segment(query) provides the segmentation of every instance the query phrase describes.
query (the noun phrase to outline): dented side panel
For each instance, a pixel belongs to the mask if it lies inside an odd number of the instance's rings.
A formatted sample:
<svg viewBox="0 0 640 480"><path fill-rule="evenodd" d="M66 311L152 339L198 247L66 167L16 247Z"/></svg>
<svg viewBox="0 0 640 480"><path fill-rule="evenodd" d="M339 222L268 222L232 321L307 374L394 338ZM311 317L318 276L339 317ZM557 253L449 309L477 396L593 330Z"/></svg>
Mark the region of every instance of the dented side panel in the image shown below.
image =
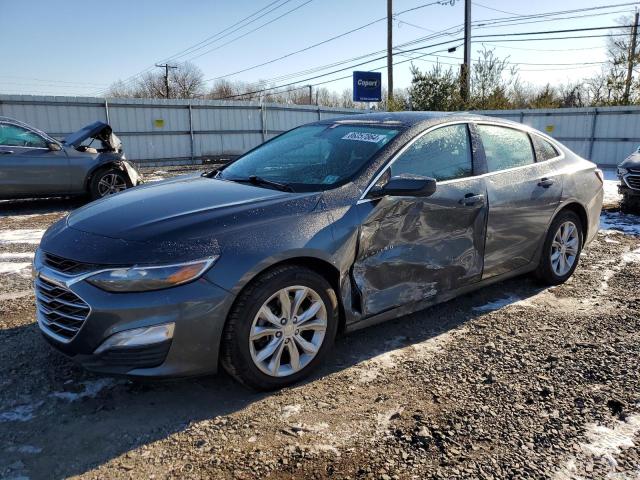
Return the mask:
<svg viewBox="0 0 640 480"><path fill-rule="evenodd" d="M405 304L422 301L443 292L476 282L482 276L487 208L486 201L469 206L461 202L467 194L486 195L483 178L471 178L464 180L440 184L435 194L427 198L399 197L385 197L376 201L360 203L358 207L361 223L357 253L352 272L353 279L361 298L363 316L372 315Z"/></svg>

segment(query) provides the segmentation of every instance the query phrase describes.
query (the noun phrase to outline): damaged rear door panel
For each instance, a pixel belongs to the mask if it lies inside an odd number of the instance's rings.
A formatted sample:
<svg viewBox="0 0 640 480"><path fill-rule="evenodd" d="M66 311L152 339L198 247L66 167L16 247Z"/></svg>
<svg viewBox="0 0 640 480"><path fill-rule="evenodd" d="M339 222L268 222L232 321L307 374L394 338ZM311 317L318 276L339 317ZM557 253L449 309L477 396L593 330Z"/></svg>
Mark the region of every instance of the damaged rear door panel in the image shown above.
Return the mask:
<svg viewBox="0 0 640 480"><path fill-rule="evenodd" d="M479 281L482 275L485 237L488 209L484 177L474 176L469 135L465 123L430 131L402 153L390 166L388 175L415 174L439 179L435 193L428 197L406 197L388 196L359 202L357 207L360 219L359 243L352 272L353 280L360 296L363 316L370 316L398 306L427 300L439 294Z"/></svg>

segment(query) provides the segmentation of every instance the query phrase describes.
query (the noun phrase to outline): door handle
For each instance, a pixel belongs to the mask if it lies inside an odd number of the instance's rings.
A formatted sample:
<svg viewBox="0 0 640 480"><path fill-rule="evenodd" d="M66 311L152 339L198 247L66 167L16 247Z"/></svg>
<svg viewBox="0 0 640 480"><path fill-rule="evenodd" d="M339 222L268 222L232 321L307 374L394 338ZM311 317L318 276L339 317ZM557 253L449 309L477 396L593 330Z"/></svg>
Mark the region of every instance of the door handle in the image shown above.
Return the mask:
<svg viewBox="0 0 640 480"><path fill-rule="evenodd" d="M538 183L537 185L540 187L547 188L551 187L555 182L553 179L547 178L542 178Z"/></svg>
<svg viewBox="0 0 640 480"><path fill-rule="evenodd" d="M483 194L479 194L467 193L463 198L459 200L459 204L466 206L474 206L478 204L484 204L484 200L485 196Z"/></svg>
<svg viewBox="0 0 640 480"><path fill-rule="evenodd" d="M3 150L5 151L0 151L0 154L12 154L15 152L11 150Z"/></svg>

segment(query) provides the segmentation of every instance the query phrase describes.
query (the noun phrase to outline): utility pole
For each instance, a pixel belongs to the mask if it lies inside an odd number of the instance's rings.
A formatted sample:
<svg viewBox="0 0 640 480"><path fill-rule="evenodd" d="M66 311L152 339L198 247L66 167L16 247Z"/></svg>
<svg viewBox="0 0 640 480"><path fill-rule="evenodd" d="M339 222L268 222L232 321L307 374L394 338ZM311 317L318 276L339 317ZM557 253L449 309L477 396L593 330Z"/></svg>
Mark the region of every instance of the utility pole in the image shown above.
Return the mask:
<svg viewBox="0 0 640 480"><path fill-rule="evenodd" d="M387 0L387 55L388 89L388 103L392 102L393 98L393 41L392 37L393 23L393 15L392 8L393 10L392 0Z"/></svg>
<svg viewBox="0 0 640 480"><path fill-rule="evenodd" d="M159 68L164 68L165 70L165 98L170 98L169 76L169 70L172 69L176 69L179 67L175 66L172 66L167 63L163 64L156 64L155 66Z"/></svg>
<svg viewBox="0 0 640 480"><path fill-rule="evenodd" d="M470 82L471 60L471 0L465 0L464 44L464 62L461 68L461 96L466 105L470 97Z"/></svg>
<svg viewBox="0 0 640 480"><path fill-rule="evenodd" d="M312 105L313 103L312 85L308 85L309 93L309 105Z"/></svg>
<svg viewBox="0 0 640 480"><path fill-rule="evenodd" d="M639 12L636 10L634 23L632 27L631 38L631 42L629 47L628 66L627 74L625 84L624 99L624 103L629 104L630 88L632 83L634 63L635 63L636 47L638 28L639 16Z"/></svg>

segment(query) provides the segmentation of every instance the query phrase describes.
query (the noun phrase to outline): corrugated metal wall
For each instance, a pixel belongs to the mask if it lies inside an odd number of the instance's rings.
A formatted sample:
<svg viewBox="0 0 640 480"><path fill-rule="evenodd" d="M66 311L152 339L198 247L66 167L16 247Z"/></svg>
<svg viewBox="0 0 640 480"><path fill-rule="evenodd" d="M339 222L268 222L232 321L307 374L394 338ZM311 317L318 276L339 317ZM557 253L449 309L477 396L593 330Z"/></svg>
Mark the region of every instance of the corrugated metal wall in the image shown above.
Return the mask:
<svg viewBox="0 0 640 480"><path fill-rule="evenodd" d="M139 162L189 163L204 158L239 154L282 132L299 125L314 121L364 111L310 106L267 104L262 105L254 102L140 99L104 99L100 98L0 95L0 115L17 118L60 138L95 120L108 121L123 140L128 157ZM478 112L523 123L548 133L582 156L603 165L616 165L640 145L640 107L607 107L601 108L490 111Z"/></svg>
<svg viewBox="0 0 640 480"><path fill-rule="evenodd" d="M32 125L60 139L87 124L99 120L110 123L117 135L122 138L128 158L141 163L191 163L206 158L240 154L279 134L296 126L314 121L364 111L323 107L222 101L142 99L104 99L100 98L0 95L0 116L12 117Z"/></svg>

